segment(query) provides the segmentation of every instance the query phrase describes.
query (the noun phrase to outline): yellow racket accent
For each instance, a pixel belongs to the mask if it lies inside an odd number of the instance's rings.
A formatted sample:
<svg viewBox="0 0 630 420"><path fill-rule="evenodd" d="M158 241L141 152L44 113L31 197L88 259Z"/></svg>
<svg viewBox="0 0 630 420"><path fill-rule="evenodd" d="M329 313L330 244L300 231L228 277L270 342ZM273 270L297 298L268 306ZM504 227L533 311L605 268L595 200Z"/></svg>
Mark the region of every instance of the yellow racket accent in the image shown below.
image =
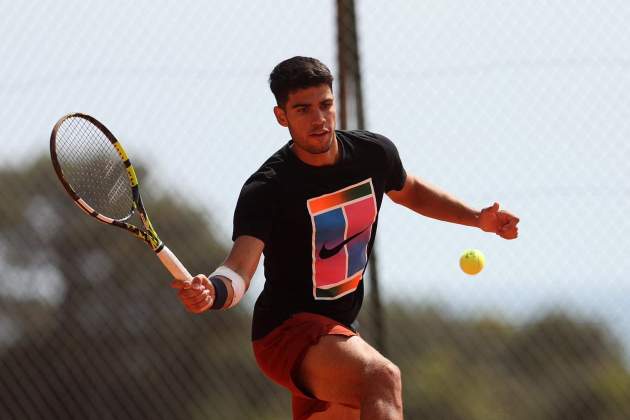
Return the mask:
<svg viewBox="0 0 630 420"><path fill-rule="evenodd" d="M136 174L134 169L133 166L130 166L125 169L127 169L127 173L130 183L132 187L136 187L138 184L138 182Z"/></svg>
<svg viewBox="0 0 630 420"><path fill-rule="evenodd" d="M50 142L51 159L57 176L72 199L83 211L103 223L118 227L126 230L149 245L175 279L190 279L191 275L172 252L161 241L149 219L141 199L137 175L125 150L110 131L101 122L86 114L74 113L63 116L53 127ZM132 224L130 218L135 213L142 220L142 226ZM130 185L124 181L125 172Z"/></svg>
<svg viewBox="0 0 630 420"><path fill-rule="evenodd" d="M118 141L116 141L113 145L121 158L124 161L128 161L128 157L126 153Z"/></svg>

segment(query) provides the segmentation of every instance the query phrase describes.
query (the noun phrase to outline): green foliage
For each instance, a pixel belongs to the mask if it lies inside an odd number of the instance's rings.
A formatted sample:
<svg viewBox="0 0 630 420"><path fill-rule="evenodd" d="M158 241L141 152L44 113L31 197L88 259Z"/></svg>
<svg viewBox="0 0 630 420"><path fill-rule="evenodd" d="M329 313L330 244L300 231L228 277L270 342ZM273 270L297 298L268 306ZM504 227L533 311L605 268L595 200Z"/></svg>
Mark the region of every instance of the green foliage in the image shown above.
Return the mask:
<svg viewBox="0 0 630 420"><path fill-rule="evenodd" d="M123 230L102 224L89 217L73 204L57 180L47 156L28 167L1 170L0 261L3 265L0 298L0 320L9 326L0 337L0 411L16 418L91 418L95 412L98 418L227 418L233 413L240 418L252 418L252 413L269 411L268 403L261 407L261 402L278 400L281 390L270 387L255 365L249 340L250 316L241 308L222 313L191 315L184 310L171 287L168 273L148 247ZM141 186L149 213L161 237L192 272L209 272L226 257L226 249L218 241L201 209L195 208L175 194L152 190L149 182Z"/></svg>
<svg viewBox="0 0 630 420"><path fill-rule="evenodd" d="M243 308L198 316L185 313L169 286L169 275L146 245L121 230L98 223L73 205L56 179L46 156L26 167L0 170L0 262L3 266L0 290L0 411L9 418L77 418L272 419L289 417L290 403L287 393L264 378L256 368L249 340L250 316ZM459 319L430 308L390 303L386 308L388 355L403 371L405 410L407 419L491 420L498 419L630 419L630 373L622 361L620 347L602 325L556 313L522 325L511 325L495 318ZM208 272L224 258L226 249L219 243L204 212L174 194L152 189L146 173L140 172L145 203L161 237L193 272ZM373 342L370 307L367 303L361 316L363 336Z"/></svg>
<svg viewBox="0 0 630 420"><path fill-rule="evenodd" d="M630 418L630 374L622 359L620 348L604 327L593 322L574 319L562 314L553 313L521 326L515 326L490 318L475 320L454 318L430 308L415 308L393 305L387 312L390 358L399 365L402 371L406 419L516 419L615 419Z"/></svg>

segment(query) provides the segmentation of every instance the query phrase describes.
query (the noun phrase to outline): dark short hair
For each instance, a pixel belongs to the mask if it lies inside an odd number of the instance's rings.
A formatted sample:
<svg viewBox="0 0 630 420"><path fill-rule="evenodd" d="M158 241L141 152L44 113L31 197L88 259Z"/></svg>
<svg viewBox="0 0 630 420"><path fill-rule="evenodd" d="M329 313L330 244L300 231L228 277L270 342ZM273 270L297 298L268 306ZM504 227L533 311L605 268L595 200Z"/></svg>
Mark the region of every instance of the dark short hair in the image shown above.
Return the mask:
<svg viewBox="0 0 630 420"><path fill-rule="evenodd" d="M332 89L333 77L328 67L317 59L308 57L296 56L283 61L276 65L270 75L269 80L270 87L276 99L278 106L285 107L289 94L297 90L317 86L323 84L327 84Z"/></svg>

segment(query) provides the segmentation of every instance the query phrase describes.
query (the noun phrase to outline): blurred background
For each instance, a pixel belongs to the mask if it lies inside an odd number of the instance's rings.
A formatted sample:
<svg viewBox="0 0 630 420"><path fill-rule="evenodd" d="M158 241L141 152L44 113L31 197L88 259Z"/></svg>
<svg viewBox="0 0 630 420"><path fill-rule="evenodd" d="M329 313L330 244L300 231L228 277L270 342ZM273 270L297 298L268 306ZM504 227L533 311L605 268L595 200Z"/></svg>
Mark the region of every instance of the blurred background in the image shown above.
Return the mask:
<svg viewBox="0 0 630 420"><path fill-rule="evenodd" d="M276 63L297 54L316 57L328 64L337 78L338 107L345 107L345 128L363 127L390 137L398 147L406 169L480 209L496 201L521 218L519 240L509 242L480 231L423 218L385 199L381 211L375 265L369 266L360 332L402 368L406 419L630 419L630 222L630 145L630 3L622 0L528 1L314 1L59 1L44 4L0 1L4 21L0 29L0 419L94 418L233 419L290 419L290 396L257 371L249 340L252 305L264 282L259 270L244 303L231 311L192 316L179 305L166 271L147 247L126 233L97 223L73 205L54 176L48 152L51 127L65 113L80 111L96 116L121 140L139 171L144 201L161 237L192 271L209 273L222 261L231 244L232 213L243 181L290 138L275 121L267 77ZM468 247L484 251L487 267L474 278L459 271L458 257Z"/></svg>

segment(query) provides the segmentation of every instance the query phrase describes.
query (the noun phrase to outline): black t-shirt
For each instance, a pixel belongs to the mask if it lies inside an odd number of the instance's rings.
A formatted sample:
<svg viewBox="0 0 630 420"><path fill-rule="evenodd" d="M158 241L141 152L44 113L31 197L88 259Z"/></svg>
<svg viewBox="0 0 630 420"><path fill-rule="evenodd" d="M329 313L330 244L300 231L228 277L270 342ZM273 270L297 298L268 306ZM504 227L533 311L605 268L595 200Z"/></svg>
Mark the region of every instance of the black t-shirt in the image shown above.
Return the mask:
<svg viewBox="0 0 630 420"><path fill-rule="evenodd" d="M332 166L316 167L305 164L291 150L292 140L274 154L245 182L239 197L234 216L233 240L242 235L254 236L264 242L264 264L265 286L255 305L251 339L260 339L296 312L309 312L324 315L348 326L355 320L363 300L363 276L377 229L378 213L384 192L401 189L406 179L406 174L394 144L384 136L365 131L335 131L342 157Z"/></svg>

